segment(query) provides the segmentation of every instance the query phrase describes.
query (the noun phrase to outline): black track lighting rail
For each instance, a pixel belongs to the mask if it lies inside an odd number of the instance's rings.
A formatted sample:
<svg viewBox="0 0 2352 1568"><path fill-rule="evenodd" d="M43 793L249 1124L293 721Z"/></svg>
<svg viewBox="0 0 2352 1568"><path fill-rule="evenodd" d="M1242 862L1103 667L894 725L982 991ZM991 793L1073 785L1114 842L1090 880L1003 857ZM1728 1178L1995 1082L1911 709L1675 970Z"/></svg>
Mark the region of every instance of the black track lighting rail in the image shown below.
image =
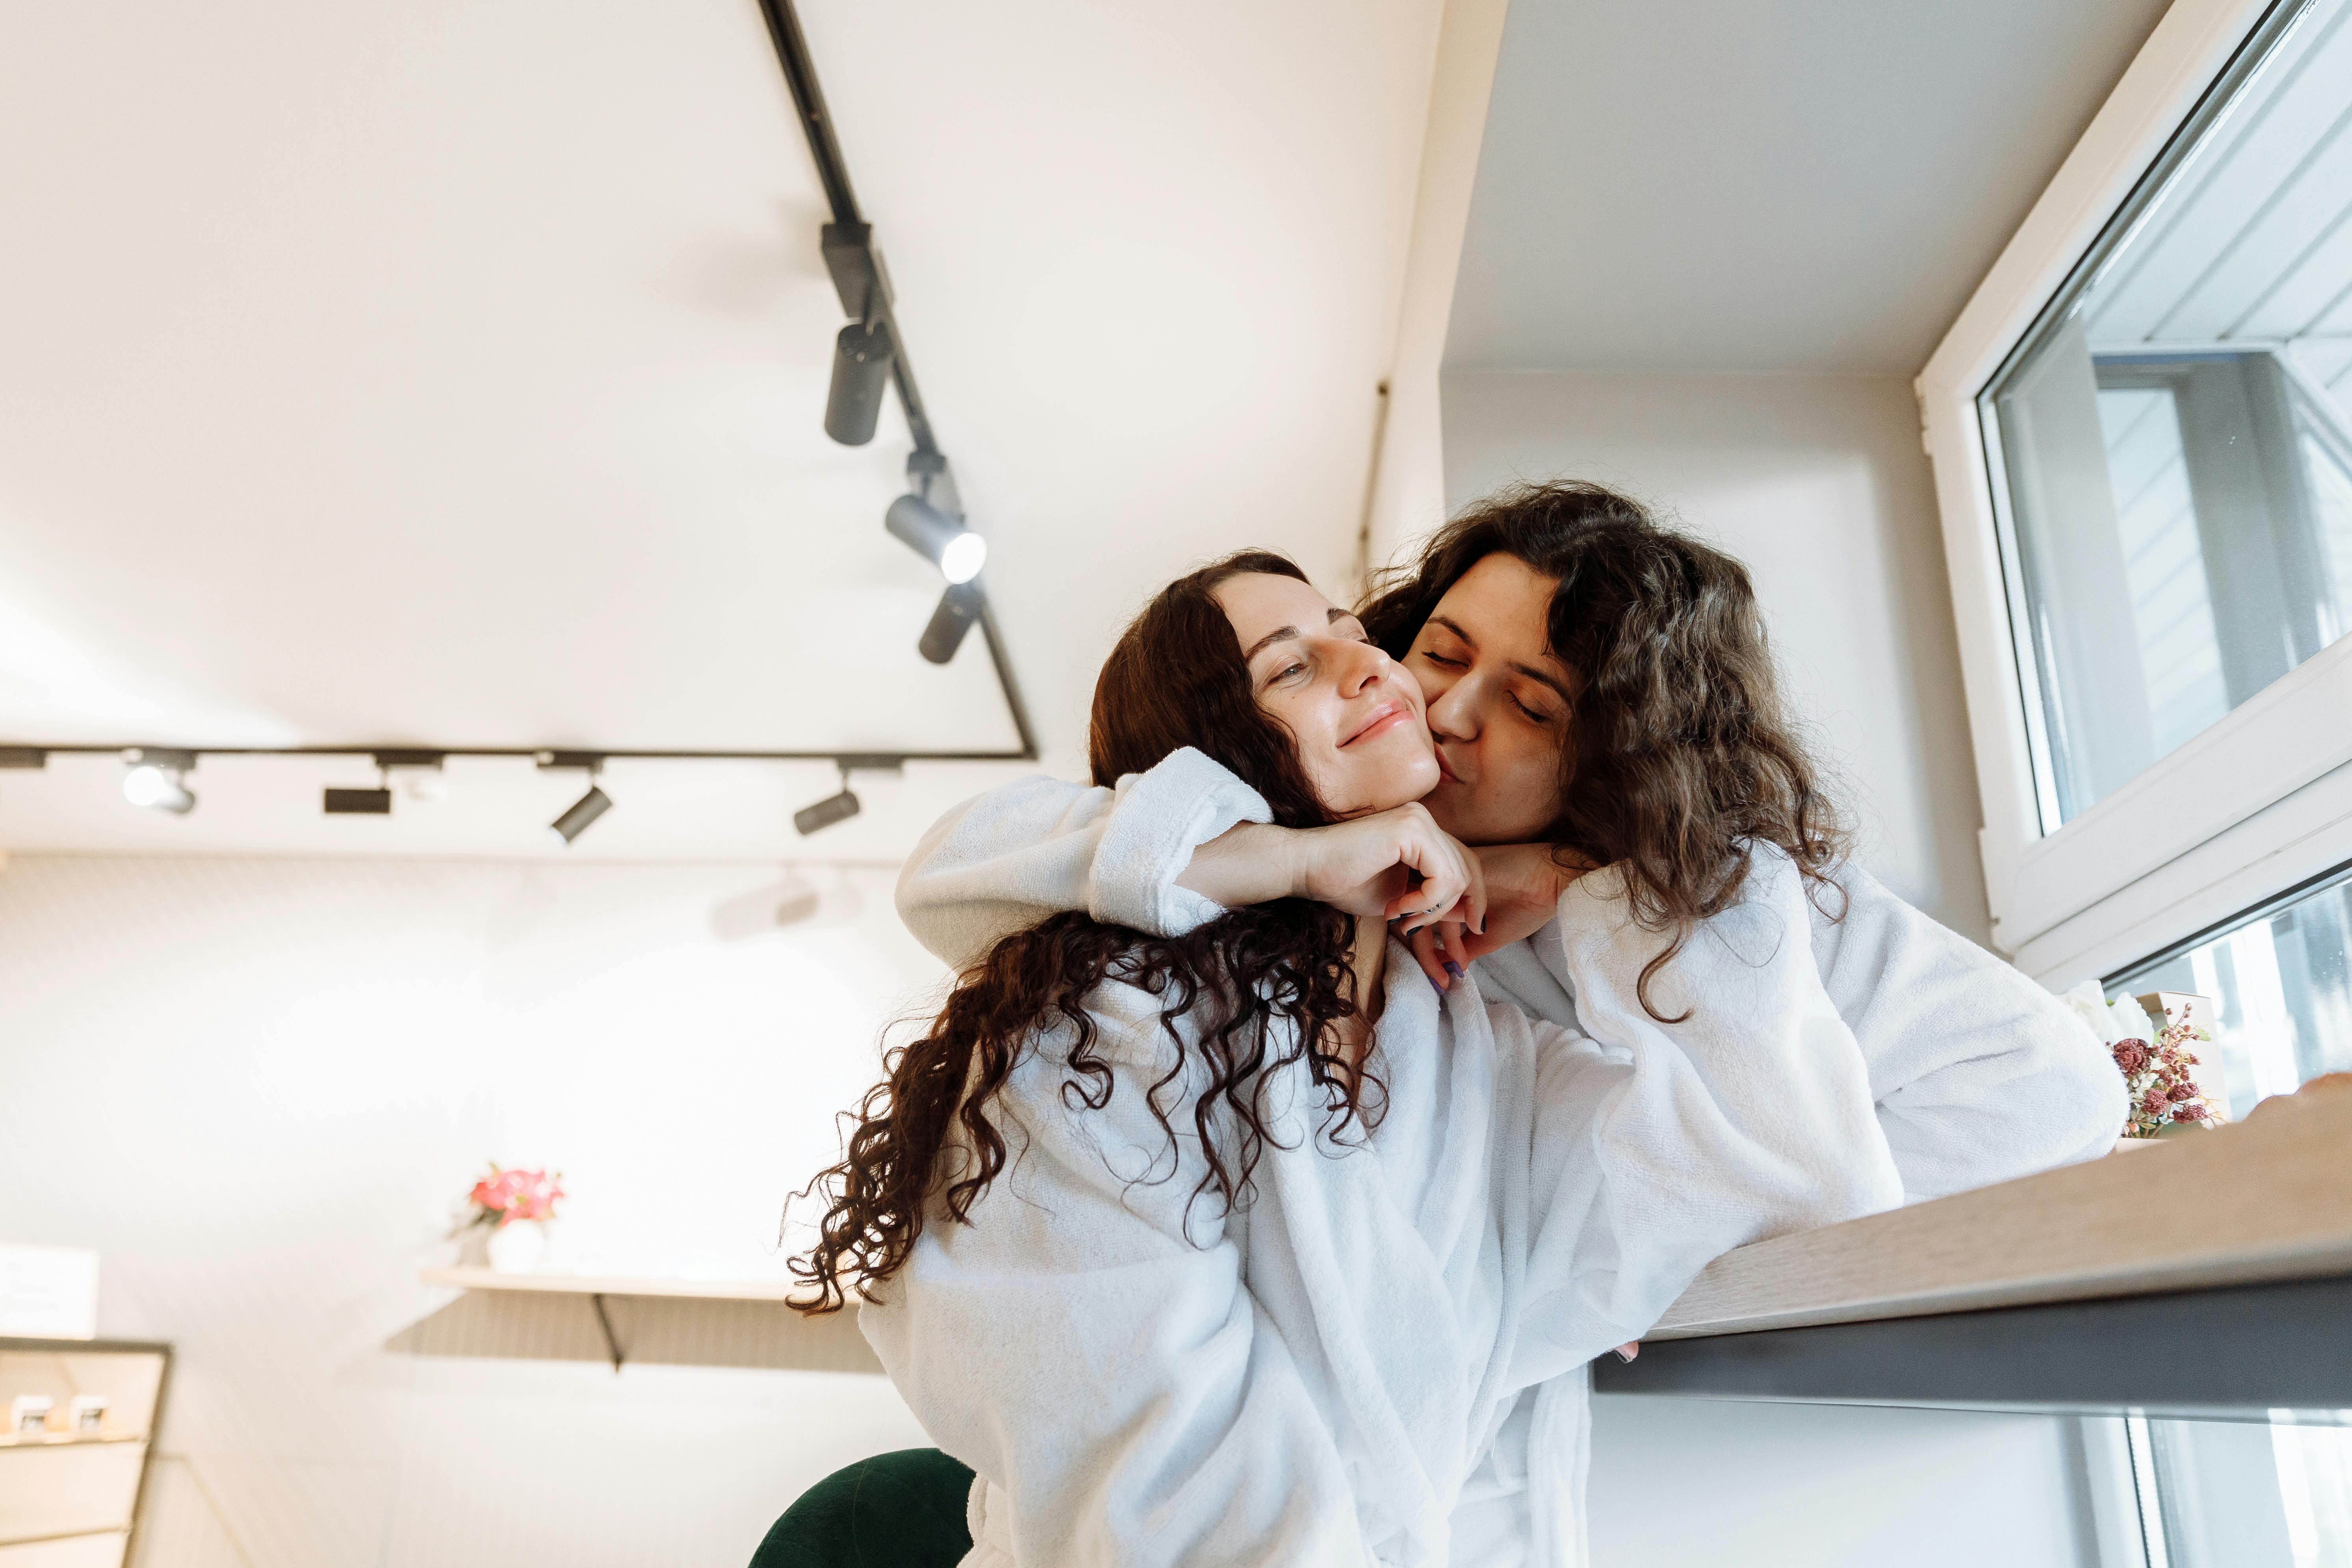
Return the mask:
<svg viewBox="0 0 2352 1568"><path fill-rule="evenodd" d="M823 250L847 316L887 328L893 353L892 375L918 454L935 457L940 452L891 310L893 300L887 272L868 223L863 218L810 52L791 0L759 0L833 217L823 237Z"/></svg>
<svg viewBox="0 0 2352 1568"><path fill-rule="evenodd" d="M887 331L892 358L891 374L916 449L908 463L910 480L923 499L960 516L963 511L950 467L932 430L895 315L887 272L873 234L859 207L842 150L793 0L758 0L832 216L822 237L822 248L846 315ZM1018 753L954 759L1035 761L1040 753L1024 699L990 603L975 583L976 616L1012 722L1021 743ZM927 754L923 760L951 760Z"/></svg>
<svg viewBox="0 0 2352 1568"><path fill-rule="evenodd" d="M962 510L946 456L939 447L894 317L888 277L870 226L863 218L805 40L791 0L758 0L832 214L820 242L847 315L887 333L892 376L916 449L907 461L910 484L926 501L961 519ZM348 744L287 746L191 745L174 749L190 759L205 756L368 757L379 769L436 767L446 757L528 758L551 767L585 767L620 760L829 763L844 771L896 771L908 762L1031 762L1041 752L992 606L976 581L950 585L942 603L978 621L1019 746L1017 750L877 752L583 749ZM50 754L120 754L149 748L145 744L50 743L0 742L0 769L39 769Z"/></svg>

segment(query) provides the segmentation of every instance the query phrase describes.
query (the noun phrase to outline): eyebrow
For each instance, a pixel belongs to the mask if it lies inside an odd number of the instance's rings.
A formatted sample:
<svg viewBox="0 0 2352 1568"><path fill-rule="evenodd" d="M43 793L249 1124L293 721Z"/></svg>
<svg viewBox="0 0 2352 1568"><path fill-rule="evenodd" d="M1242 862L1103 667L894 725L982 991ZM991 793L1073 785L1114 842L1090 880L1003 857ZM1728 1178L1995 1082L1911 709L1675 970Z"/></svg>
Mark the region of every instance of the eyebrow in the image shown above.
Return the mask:
<svg viewBox="0 0 2352 1568"><path fill-rule="evenodd" d="M1536 680L1550 689L1572 707L1574 703L1574 698L1569 688L1561 679L1536 667L1514 661L1507 666L1513 671Z"/></svg>
<svg viewBox="0 0 2352 1568"><path fill-rule="evenodd" d="M1559 678L1539 668L1517 661L1510 661L1507 667L1514 672L1536 680L1552 690L1573 708L1574 697L1568 685ZM1432 616L1425 624L1442 626L1475 651L1478 646L1475 640L1456 622L1447 617Z"/></svg>
<svg viewBox="0 0 2352 1568"><path fill-rule="evenodd" d="M1244 663L1249 662L1268 647L1279 641L1298 638L1302 634L1295 625L1286 625L1276 628L1256 641L1244 652ZM1352 613L1335 606L1328 610L1327 626L1343 619L1353 618Z"/></svg>

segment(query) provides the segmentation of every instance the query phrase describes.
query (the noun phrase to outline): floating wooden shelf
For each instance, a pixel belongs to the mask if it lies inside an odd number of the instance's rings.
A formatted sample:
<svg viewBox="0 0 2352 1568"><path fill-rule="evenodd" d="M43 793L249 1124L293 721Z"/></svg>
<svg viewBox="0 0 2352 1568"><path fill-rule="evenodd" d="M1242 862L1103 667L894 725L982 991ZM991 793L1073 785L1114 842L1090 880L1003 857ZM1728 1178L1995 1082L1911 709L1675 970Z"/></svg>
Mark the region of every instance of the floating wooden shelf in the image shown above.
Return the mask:
<svg viewBox="0 0 2352 1568"><path fill-rule="evenodd" d="M854 1310L805 1319L786 1304L800 1289L789 1280L709 1281L636 1277L505 1273L481 1267L424 1268L421 1283L465 1292L449 1308L396 1337L394 1347L418 1353L579 1359L597 1344L617 1373L625 1361L872 1373L881 1370L856 1325ZM577 1321L547 1310L555 1297L583 1300L592 1310L595 1338L582 1344Z"/></svg>
<svg viewBox="0 0 2352 1568"><path fill-rule="evenodd" d="M710 1281L552 1274L520 1274L501 1272L486 1267L453 1267L424 1269L419 1276L423 1284L466 1289L508 1290L593 1296L761 1301L783 1301L800 1288L789 1281Z"/></svg>

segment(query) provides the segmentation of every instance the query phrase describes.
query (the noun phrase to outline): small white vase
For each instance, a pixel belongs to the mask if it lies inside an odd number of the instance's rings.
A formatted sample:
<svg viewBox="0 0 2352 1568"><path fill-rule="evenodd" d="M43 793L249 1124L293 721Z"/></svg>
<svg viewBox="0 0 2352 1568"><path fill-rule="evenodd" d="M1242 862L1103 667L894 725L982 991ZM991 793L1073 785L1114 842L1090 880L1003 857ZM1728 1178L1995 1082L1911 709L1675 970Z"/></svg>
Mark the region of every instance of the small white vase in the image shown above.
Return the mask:
<svg viewBox="0 0 2352 1568"><path fill-rule="evenodd" d="M488 1265L495 1271L511 1274L527 1274L536 1270L549 1245L544 1224L534 1221L514 1221L492 1229L486 1247Z"/></svg>

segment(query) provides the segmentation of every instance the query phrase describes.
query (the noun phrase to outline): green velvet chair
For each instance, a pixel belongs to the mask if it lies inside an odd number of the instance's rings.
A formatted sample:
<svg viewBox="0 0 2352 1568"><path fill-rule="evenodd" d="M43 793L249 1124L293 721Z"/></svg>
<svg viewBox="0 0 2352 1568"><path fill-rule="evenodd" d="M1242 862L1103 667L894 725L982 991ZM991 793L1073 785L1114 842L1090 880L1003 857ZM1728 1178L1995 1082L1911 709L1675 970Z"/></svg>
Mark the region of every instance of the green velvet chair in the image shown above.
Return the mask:
<svg viewBox="0 0 2352 1568"><path fill-rule="evenodd" d="M832 1474L804 1492L776 1521L751 1559L751 1568L952 1568L972 1546L966 1522L968 1495L974 1473L934 1447L873 1455Z"/></svg>

